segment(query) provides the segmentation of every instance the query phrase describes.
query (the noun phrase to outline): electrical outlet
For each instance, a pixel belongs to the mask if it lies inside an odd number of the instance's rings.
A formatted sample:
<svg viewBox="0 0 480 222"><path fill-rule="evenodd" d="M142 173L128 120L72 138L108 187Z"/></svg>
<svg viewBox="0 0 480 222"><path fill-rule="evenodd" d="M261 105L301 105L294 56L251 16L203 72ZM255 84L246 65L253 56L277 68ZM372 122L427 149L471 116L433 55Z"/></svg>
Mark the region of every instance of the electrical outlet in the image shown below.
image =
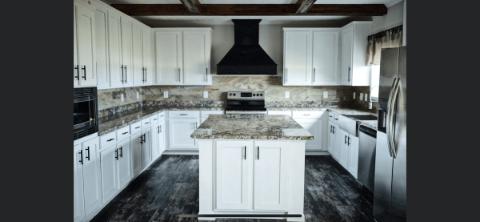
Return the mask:
<svg viewBox="0 0 480 222"><path fill-rule="evenodd" d="M362 93L360 93L360 98L359 96L360 101L362 101L364 97L364 94Z"/></svg>
<svg viewBox="0 0 480 222"><path fill-rule="evenodd" d="M168 91L163 91L163 98L168 98Z"/></svg>
<svg viewBox="0 0 480 222"><path fill-rule="evenodd" d="M138 91L136 93L136 99L139 100L140 99L140 95Z"/></svg>
<svg viewBox="0 0 480 222"><path fill-rule="evenodd" d="M357 93L353 92L353 100L357 99L356 98L356 94Z"/></svg>
<svg viewBox="0 0 480 222"><path fill-rule="evenodd" d="M289 91L285 91L285 97L286 99L290 98L290 92Z"/></svg>
<svg viewBox="0 0 480 222"><path fill-rule="evenodd" d="M121 92L120 97L121 102L124 102L125 98L124 99L124 94L122 93Z"/></svg>
<svg viewBox="0 0 480 222"><path fill-rule="evenodd" d="M369 108L371 110L373 107L373 103L371 102L369 102L368 110Z"/></svg>
<svg viewBox="0 0 480 222"><path fill-rule="evenodd" d="M369 101L369 95L370 94L366 93L364 99L364 101L367 101L365 102Z"/></svg>
<svg viewBox="0 0 480 222"><path fill-rule="evenodd" d="M328 98L328 91L323 91L323 98L326 99Z"/></svg>
<svg viewBox="0 0 480 222"><path fill-rule="evenodd" d="M208 97L208 91L203 91L203 98L207 99Z"/></svg>

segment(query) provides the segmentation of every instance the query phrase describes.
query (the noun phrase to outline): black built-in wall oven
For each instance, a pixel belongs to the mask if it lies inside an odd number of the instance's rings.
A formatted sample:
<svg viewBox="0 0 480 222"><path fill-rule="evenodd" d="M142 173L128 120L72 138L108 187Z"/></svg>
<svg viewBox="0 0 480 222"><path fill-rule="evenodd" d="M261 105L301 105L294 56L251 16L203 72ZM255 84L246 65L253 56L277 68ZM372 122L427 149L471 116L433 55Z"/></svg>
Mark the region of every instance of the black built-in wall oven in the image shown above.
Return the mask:
<svg viewBox="0 0 480 222"><path fill-rule="evenodd" d="M91 87L87 88L73 88L73 134L74 140L94 133L98 131L97 108L97 91L96 87Z"/></svg>

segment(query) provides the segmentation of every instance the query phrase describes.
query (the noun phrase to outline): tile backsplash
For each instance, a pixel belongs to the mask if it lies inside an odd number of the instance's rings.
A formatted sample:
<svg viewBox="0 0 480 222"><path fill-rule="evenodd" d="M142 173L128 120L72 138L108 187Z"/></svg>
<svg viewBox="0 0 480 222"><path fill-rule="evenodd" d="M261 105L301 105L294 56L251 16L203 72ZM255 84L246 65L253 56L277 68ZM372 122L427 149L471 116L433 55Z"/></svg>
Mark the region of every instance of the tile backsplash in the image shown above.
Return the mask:
<svg viewBox="0 0 480 222"><path fill-rule="evenodd" d="M101 90L98 91L98 97L99 117L121 113L127 113L154 107L193 107L224 108L225 92L230 91L242 90L265 91L265 96L266 106L272 108L303 107L307 108L324 107L335 107L352 108L368 110L368 102L360 101L358 97L360 93L369 94L369 87L331 86L282 86L282 79L278 76L220 76L214 75L211 86L151 86ZM290 97L285 99L285 92L289 91ZM208 98L203 97L204 91L208 91ZM168 91L168 98L164 98L164 91ZM357 94L353 100L353 92ZM328 94L326 98L323 97Z"/></svg>

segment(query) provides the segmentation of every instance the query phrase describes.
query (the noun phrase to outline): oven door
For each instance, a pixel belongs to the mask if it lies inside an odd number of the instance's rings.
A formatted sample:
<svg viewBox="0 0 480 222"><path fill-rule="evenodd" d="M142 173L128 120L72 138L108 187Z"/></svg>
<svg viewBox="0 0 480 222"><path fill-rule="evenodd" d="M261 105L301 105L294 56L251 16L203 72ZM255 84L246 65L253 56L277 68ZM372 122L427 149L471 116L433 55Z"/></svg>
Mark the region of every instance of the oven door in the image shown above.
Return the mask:
<svg viewBox="0 0 480 222"><path fill-rule="evenodd" d="M96 94L78 93L80 94L74 95L73 108L73 129L74 137L77 138L85 136L98 131L97 124L97 103Z"/></svg>
<svg viewBox="0 0 480 222"><path fill-rule="evenodd" d="M229 111L233 110L236 111L266 111L265 105L265 101L263 100L227 100L226 110Z"/></svg>

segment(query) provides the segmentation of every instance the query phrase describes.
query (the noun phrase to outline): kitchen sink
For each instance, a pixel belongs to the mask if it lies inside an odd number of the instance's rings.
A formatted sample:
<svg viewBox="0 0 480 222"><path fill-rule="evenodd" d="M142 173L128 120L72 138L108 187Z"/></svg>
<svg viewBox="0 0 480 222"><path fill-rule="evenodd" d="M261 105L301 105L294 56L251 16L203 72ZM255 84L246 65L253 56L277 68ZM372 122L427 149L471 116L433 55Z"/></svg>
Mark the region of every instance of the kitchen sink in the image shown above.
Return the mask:
<svg viewBox="0 0 480 222"><path fill-rule="evenodd" d="M343 115L345 116L353 119L360 120L377 120L377 117L376 116L367 114L368 115Z"/></svg>

